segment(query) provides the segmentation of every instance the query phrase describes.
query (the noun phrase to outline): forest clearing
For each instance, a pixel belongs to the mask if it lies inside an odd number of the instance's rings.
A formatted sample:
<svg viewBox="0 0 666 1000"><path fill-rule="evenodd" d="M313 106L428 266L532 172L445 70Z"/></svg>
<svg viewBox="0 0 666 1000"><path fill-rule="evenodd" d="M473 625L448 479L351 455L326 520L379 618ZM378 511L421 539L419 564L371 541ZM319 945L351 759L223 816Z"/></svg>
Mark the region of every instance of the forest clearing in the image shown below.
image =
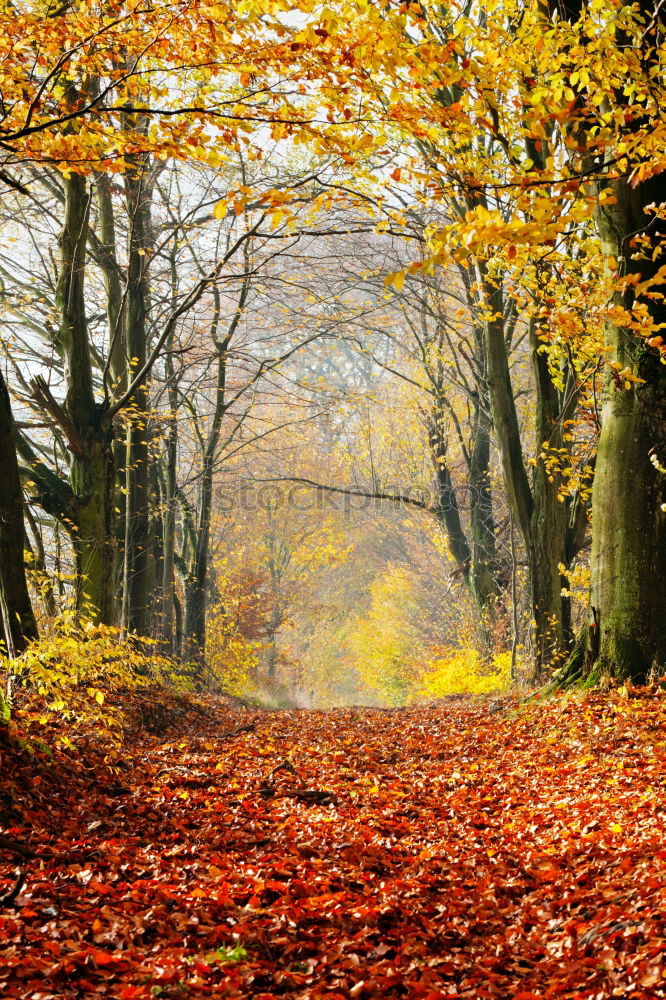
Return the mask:
<svg viewBox="0 0 666 1000"><path fill-rule="evenodd" d="M74 752L31 753L1 749L3 767L10 765L11 808L3 817L11 836L35 855L18 861L26 881L12 905L0 911L0 986L3 997L42 1000L100 996L135 1000L163 997L345 998L576 998L654 998L666 996L666 851L663 844L666 693L657 687L533 703L463 699L424 709L244 712L207 701L179 720L170 705L142 720L162 735L143 730L114 755L88 732ZM2 888L11 888L7 866L2 864Z"/></svg>

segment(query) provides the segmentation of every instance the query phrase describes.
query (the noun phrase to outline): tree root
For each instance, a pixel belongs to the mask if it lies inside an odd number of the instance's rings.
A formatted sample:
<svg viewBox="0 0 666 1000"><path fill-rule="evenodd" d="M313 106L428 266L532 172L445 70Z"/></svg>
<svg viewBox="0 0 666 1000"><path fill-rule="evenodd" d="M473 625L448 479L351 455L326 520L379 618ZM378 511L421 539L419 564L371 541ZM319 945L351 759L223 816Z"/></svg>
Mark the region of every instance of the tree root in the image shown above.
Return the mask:
<svg viewBox="0 0 666 1000"><path fill-rule="evenodd" d="M33 858L36 856L34 851L22 843L0 836L0 849L8 851L19 857L28 858Z"/></svg>
<svg viewBox="0 0 666 1000"><path fill-rule="evenodd" d="M265 799L290 798L310 804L337 804L338 800L335 794L327 790L311 789L306 788L304 780L290 761L284 759L270 773L264 784L259 788L259 794ZM284 771L294 776L300 784L301 788L279 792L275 787L275 777L280 771Z"/></svg>
<svg viewBox="0 0 666 1000"><path fill-rule="evenodd" d="M233 738L239 734L253 732L256 727L256 722L252 722L240 726L235 729L217 736L216 739L219 741Z"/></svg>
<svg viewBox="0 0 666 1000"><path fill-rule="evenodd" d="M580 685L584 682L586 674L586 658L588 635L588 628L583 628L579 633L567 660L561 668L556 672L552 678L527 700L538 699L549 696L558 691L567 690Z"/></svg>
<svg viewBox="0 0 666 1000"><path fill-rule="evenodd" d="M25 883L25 872L21 869L17 874L16 881L13 888L9 892L2 896L0 896L0 908L12 905L20 893Z"/></svg>

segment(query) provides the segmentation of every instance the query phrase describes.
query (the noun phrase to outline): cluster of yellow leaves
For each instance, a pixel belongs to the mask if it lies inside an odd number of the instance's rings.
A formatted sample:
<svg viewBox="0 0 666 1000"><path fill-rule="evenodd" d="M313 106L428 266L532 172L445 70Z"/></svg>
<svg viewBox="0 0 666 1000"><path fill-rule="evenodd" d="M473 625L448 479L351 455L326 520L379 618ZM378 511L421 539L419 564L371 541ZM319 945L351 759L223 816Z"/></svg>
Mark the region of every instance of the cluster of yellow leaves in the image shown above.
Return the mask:
<svg viewBox="0 0 666 1000"><path fill-rule="evenodd" d="M214 687L219 687L225 694L247 697L255 694L255 677L261 643L250 640L244 636L223 606L219 604L210 609L207 614L206 653L207 663Z"/></svg>
<svg viewBox="0 0 666 1000"><path fill-rule="evenodd" d="M652 320L649 301L663 298L666 268L646 282L639 275L601 274L599 247L595 264L586 248L581 256L589 273L581 276L579 298L559 288L551 292L535 282L529 271L541 262L557 273L557 265L567 256L570 273L580 270L581 250L595 205L612 206L618 200L613 183L625 177L633 186L666 169L666 125L658 60L644 60L644 41L651 28L639 5L589 0L573 22L548 16L546 4L499 0L491 5L454 4L450 20L434 2L418 5L423 17L412 34L414 52L399 48L397 57L406 59L395 73L416 83L402 88L398 106L391 108L394 125L425 147L428 167L422 174L423 198L440 200L449 207L450 223L433 234L428 269L453 259L479 259L516 271L516 286L526 283L525 298L537 292L553 304L547 319L548 341L592 361L603 349L603 323L617 324L634 331L651 346L664 350L663 332ZM635 371L624 359L617 359L618 378L608 373L616 389L631 390L642 384ZM618 313L617 295L632 283L635 305ZM414 266L387 277L387 284L399 289ZM368 73L379 82L386 71L380 61L370 59ZM428 60L438 51L438 69L433 70ZM664 209L654 205L655 216Z"/></svg>
<svg viewBox="0 0 666 1000"><path fill-rule="evenodd" d="M124 641L119 629L82 620L73 612L65 612L44 631L40 640L31 644L21 657L12 661L0 660L0 673L12 676L15 687L24 688L44 700L40 721L45 722L55 713L73 720L80 717L92 718L111 733L119 724L120 706L107 704L107 693L159 680L178 685L180 678L174 673L174 664L156 655L151 640L141 640L141 644Z"/></svg>
<svg viewBox="0 0 666 1000"><path fill-rule="evenodd" d="M559 569L561 574L567 581L567 586L562 589L563 596L567 596L577 601L583 606L587 606L589 602L590 584L590 568L583 565L577 565L568 570L563 564L559 564Z"/></svg>
<svg viewBox="0 0 666 1000"><path fill-rule="evenodd" d="M565 443L563 447L557 447L547 440L542 443L538 456L529 463L534 466L543 463L550 484L557 484L557 500L563 503L567 497L576 497L582 502L588 499L591 494L594 472L591 460L595 442L590 442L587 427L578 419L565 421L563 439Z"/></svg>
<svg viewBox="0 0 666 1000"><path fill-rule="evenodd" d="M506 651L495 654L490 663L484 662L477 650L472 648L443 651L432 658L426 666L415 700L426 698L438 698L456 694L497 694L508 691L511 682L511 653Z"/></svg>
<svg viewBox="0 0 666 1000"><path fill-rule="evenodd" d="M53 164L63 171L124 170L129 158L147 152L162 157L201 159L217 164L225 160L219 149L251 145L253 132L274 124L288 130L308 127L309 113L298 96L279 82L292 57L287 28L277 25L264 29L254 16L232 2L209 4L196 0L158 0L148 5L136 0L76 0L54 11L39 0L32 0L18 9L15 4L0 3L0 86L3 96L1 112L5 163L35 161Z"/></svg>

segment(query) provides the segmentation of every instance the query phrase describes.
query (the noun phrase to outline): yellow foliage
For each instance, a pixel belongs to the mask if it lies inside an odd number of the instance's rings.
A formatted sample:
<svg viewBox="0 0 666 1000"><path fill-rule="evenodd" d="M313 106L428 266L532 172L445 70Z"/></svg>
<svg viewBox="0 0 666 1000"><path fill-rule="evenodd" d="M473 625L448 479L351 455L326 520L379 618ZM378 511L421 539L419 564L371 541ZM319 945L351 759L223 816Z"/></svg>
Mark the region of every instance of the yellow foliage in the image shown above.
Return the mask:
<svg viewBox="0 0 666 1000"><path fill-rule="evenodd" d="M24 688L44 699L44 707L40 712L40 721L46 723L54 713L70 719L83 718L92 719L109 732L119 725L120 708L107 704L107 695L114 690L160 681L179 682L174 664L150 651L152 640L142 639L140 643L123 641L120 629L83 620L73 610L62 614L37 642L32 643L20 658L10 661L5 658L0 659L0 672L12 676L15 686Z"/></svg>
<svg viewBox="0 0 666 1000"><path fill-rule="evenodd" d="M590 586L590 568L584 565L577 565L568 570L563 564L559 564L559 569L561 574L567 581L568 586L564 587L562 591L563 596L567 596L587 607L589 602Z"/></svg>
<svg viewBox="0 0 666 1000"><path fill-rule="evenodd" d="M414 625L419 609L414 593L414 584L408 571L400 567L391 567L386 573L374 580L369 588L371 603L366 613L356 620L350 644L360 679L365 688L389 705L404 705L413 686L412 670L413 664L412 652L418 642L418 632Z"/></svg>
<svg viewBox="0 0 666 1000"><path fill-rule="evenodd" d="M227 694L239 696L249 696L255 693L254 677L258 663L258 654L261 647L261 643L251 641L244 636L222 606L219 605L209 610L207 623L206 644L208 666L215 683Z"/></svg>
<svg viewBox="0 0 666 1000"><path fill-rule="evenodd" d="M421 688L418 694L418 698L429 697L436 698L454 694L487 694L504 692L510 687L511 652L503 652L494 655L490 664L483 661L477 650L470 648L465 648L440 655L430 660L421 680Z"/></svg>

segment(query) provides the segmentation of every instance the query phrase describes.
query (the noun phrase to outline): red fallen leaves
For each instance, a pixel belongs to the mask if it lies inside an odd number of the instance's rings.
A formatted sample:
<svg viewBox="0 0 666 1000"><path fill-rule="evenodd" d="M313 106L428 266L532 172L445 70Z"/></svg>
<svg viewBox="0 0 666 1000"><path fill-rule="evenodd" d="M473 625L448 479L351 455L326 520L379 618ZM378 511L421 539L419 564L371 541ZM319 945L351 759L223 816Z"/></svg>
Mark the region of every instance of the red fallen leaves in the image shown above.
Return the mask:
<svg viewBox="0 0 666 1000"><path fill-rule="evenodd" d="M639 691L488 712L486 704L469 702L429 709L253 713L254 731L236 732L240 715L221 708L198 723L197 733L168 742L145 738L123 754L114 771L102 762L103 749L90 743L55 759L2 749L0 805L4 836L29 843L38 856L27 863L27 881L15 904L0 911L0 995L40 1000L101 996L132 1000L156 997L298 998L510 998L518 1000L666 997L666 850L664 844L666 700L656 692ZM0 852L0 896L13 882L15 859ZM302 798L304 789L327 794Z"/></svg>

